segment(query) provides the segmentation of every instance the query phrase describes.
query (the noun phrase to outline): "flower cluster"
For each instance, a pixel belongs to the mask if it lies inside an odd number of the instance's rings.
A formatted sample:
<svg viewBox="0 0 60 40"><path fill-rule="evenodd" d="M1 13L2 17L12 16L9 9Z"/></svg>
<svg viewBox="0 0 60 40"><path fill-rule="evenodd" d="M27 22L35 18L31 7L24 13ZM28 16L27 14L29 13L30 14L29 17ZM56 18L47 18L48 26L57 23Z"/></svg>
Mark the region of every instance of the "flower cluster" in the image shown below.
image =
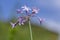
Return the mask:
<svg viewBox="0 0 60 40"><path fill-rule="evenodd" d="M24 6L21 7L21 9L17 9L17 12L18 14L22 14L23 15L18 17L18 19L17 22L14 23L10 22L11 25L12 25L12 28L14 28L18 23L19 25L24 25L24 23L30 20L30 17L37 17L35 14L37 14L40 9L37 8L33 8L32 9L26 6L25 4ZM42 19L38 17L39 21L40 21L40 23L42 23ZM27 14L25 15L25 14ZM22 9L22 10L21 10Z"/></svg>

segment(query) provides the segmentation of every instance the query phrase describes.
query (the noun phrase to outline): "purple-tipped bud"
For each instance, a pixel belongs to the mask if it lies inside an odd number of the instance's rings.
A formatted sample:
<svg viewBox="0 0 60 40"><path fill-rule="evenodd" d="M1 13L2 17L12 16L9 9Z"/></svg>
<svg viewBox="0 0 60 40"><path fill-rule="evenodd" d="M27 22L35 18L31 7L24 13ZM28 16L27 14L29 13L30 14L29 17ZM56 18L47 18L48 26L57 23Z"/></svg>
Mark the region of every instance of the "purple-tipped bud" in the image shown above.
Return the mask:
<svg viewBox="0 0 60 40"><path fill-rule="evenodd" d="M20 26L25 24L22 22L18 24L20 25Z"/></svg>
<svg viewBox="0 0 60 40"><path fill-rule="evenodd" d="M17 23L20 25L21 27L21 23Z"/></svg>
<svg viewBox="0 0 60 40"><path fill-rule="evenodd" d="M15 24L11 22L10 23L12 27L12 30L15 26Z"/></svg>
<svg viewBox="0 0 60 40"><path fill-rule="evenodd" d="M23 21L21 24L24 25Z"/></svg>

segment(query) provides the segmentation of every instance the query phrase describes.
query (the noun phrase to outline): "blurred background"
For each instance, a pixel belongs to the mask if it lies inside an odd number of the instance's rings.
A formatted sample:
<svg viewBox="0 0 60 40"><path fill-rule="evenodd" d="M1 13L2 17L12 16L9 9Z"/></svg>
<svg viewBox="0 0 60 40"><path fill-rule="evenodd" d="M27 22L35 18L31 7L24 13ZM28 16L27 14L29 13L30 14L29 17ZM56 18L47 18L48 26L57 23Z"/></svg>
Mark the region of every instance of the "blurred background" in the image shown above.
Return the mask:
<svg viewBox="0 0 60 40"><path fill-rule="evenodd" d="M37 16L41 16L39 17L46 19L43 21L43 25L42 26L40 25L38 20L36 19L38 18L33 18L31 19L32 23L31 21L33 35L33 39L36 40L57 40L58 38L58 34L60 34L60 0L0 0L0 40L30 40L29 29L28 24L27 22L24 26L23 24L23 27L21 26L16 25L18 26L13 30L11 30L11 26L10 23L11 21L14 22L16 21L18 16L20 16L16 13L16 9L22 8L20 7L25 5L29 6L30 8L35 7L36 7L40 9L39 14L38 12Z"/></svg>

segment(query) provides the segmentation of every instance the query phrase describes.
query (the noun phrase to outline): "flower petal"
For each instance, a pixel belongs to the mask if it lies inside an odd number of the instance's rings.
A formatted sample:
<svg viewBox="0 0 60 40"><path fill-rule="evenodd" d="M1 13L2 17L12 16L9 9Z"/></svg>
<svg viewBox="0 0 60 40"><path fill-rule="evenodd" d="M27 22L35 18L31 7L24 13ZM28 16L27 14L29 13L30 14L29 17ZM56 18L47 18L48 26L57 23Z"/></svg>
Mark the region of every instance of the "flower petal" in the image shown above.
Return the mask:
<svg viewBox="0 0 60 40"><path fill-rule="evenodd" d="M23 8L23 11L27 11L32 10L30 8L25 5L20 8Z"/></svg>
<svg viewBox="0 0 60 40"><path fill-rule="evenodd" d="M17 9L17 13L22 13L24 12L19 9Z"/></svg>
<svg viewBox="0 0 60 40"><path fill-rule="evenodd" d="M33 8L32 11L32 13L39 13L37 12L41 9Z"/></svg>

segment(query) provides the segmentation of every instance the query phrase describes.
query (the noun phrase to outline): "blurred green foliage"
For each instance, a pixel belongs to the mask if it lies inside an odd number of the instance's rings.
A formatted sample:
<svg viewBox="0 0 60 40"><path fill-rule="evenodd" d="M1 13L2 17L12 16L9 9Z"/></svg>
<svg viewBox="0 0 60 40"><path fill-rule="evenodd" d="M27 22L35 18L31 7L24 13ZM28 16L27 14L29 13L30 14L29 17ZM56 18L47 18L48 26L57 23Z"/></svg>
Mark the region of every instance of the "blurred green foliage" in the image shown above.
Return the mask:
<svg viewBox="0 0 60 40"><path fill-rule="evenodd" d="M29 30L28 23L24 25L20 26L18 25L13 29L12 30L11 26L9 22L5 23L6 22L0 22L0 40L30 40L30 35ZM57 34L49 31L40 27L36 25L32 25L32 30L33 36L33 40L57 40Z"/></svg>

